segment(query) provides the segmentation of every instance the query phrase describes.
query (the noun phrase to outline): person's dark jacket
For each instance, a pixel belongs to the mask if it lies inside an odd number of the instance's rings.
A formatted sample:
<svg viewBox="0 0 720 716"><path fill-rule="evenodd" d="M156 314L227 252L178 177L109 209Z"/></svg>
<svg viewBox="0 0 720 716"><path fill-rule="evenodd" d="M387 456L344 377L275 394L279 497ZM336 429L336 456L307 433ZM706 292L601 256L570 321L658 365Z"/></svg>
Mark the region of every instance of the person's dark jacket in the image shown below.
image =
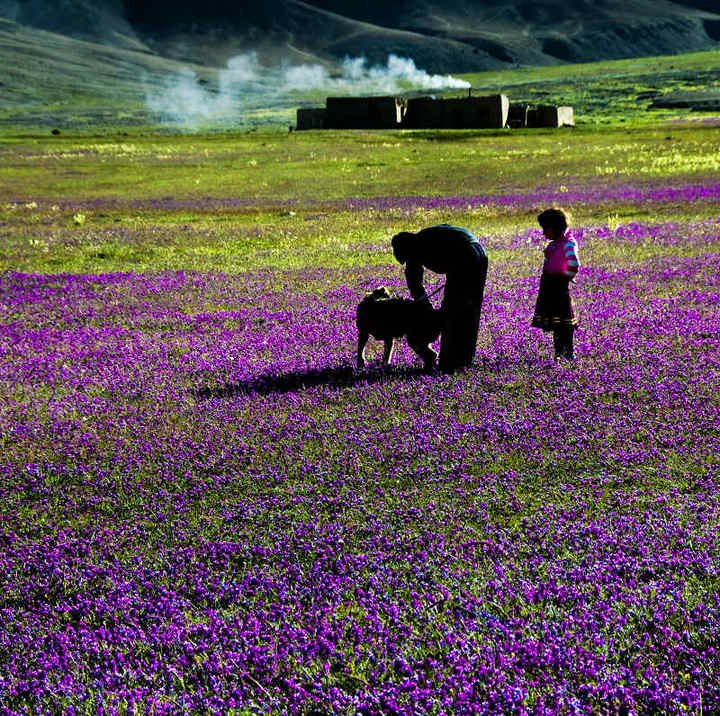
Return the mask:
<svg viewBox="0 0 720 716"><path fill-rule="evenodd" d="M438 274L447 274L449 279L452 275L462 274L467 265L475 262L480 254L485 256L485 251L476 236L467 229L445 224L425 228L414 234L401 234L393 239L393 247L396 257L404 259L406 280L411 295L415 300L425 295L423 284L424 267Z"/></svg>

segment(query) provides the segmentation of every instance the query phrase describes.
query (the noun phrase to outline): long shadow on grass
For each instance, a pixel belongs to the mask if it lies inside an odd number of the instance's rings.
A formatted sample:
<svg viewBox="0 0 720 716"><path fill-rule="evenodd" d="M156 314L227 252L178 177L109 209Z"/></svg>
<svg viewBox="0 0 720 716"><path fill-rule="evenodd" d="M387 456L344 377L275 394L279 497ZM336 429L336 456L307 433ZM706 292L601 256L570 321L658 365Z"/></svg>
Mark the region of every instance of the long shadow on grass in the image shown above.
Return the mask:
<svg viewBox="0 0 720 716"><path fill-rule="evenodd" d="M199 399L218 398L246 395L258 395L281 394L300 391L316 387L326 387L332 389L341 389L361 385L367 385L404 380L424 375L422 368L397 367L357 370L348 365L302 371L294 371L278 374L268 373L249 379L215 386L201 387L192 392Z"/></svg>

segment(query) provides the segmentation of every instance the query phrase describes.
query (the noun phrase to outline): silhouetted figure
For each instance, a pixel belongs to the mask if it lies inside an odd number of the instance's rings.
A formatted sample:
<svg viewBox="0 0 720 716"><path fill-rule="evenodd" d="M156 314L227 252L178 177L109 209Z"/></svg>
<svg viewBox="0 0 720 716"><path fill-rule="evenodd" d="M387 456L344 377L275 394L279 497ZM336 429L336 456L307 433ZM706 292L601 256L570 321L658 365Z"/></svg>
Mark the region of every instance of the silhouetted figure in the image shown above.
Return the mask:
<svg viewBox="0 0 720 716"><path fill-rule="evenodd" d="M405 274L409 291L415 302L427 302L430 309L430 302L423 286L424 268L447 276L442 303L442 322L439 367L442 372L449 373L470 367L475 353L488 264L487 254L476 236L467 229L445 224L425 228L417 233L401 232L392 237L393 252L398 262L405 265Z"/></svg>
<svg viewBox="0 0 720 716"><path fill-rule="evenodd" d="M569 285L578 272L579 264L576 241L567 234L568 224L568 216L562 209L550 208L538 215L538 221L543 230L544 235L550 242L544 249L544 263L532 326L553 333L553 339L555 358L573 360L573 341L574 331L577 324L569 291Z"/></svg>

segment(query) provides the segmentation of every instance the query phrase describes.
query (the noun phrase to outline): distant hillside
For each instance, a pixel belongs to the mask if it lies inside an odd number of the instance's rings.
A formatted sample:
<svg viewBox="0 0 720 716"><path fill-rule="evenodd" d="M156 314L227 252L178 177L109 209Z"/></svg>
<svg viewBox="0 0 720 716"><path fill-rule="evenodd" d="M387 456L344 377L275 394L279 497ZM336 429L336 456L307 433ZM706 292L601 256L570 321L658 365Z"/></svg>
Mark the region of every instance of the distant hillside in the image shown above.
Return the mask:
<svg viewBox="0 0 720 716"><path fill-rule="evenodd" d="M0 16L17 23L84 40L147 52L204 65L223 66L229 57L253 49L264 57L293 62L321 61L329 67L346 56L365 56L371 64L385 61L389 52L414 59L417 65L433 73L461 73L519 65L539 65L668 54L715 48L720 38L720 8L717 0L539 0L370 0L349 3L345 0L269 0L229 3L217 0L0 0Z"/></svg>
<svg viewBox="0 0 720 716"><path fill-rule="evenodd" d="M128 21L123 0L0 0L0 18L13 21L19 24L79 39L131 49L148 50Z"/></svg>
<svg viewBox="0 0 720 716"><path fill-rule="evenodd" d="M262 0L256 3L213 0L43 0L0 0L0 127L42 127L56 129L173 125L189 129L292 124L298 107L322 104L327 95L465 91L471 81L477 91L509 93L513 99L575 105L577 117L587 113L612 117L649 107L682 108L716 107L720 52L675 62L676 55L704 48L720 49L720 15L707 11L705 0L576 0L565 5L545 0L397 0L393 3L370 0L352 5L336 0ZM657 60L627 60L643 69L609 62L595 85L585 71L596 72L595 65L568 64L598 59L669 55L662 78L657 74ZM529 66L540 68L537 81L527 82L527 72ZM618 90L616 72L633 79ZM473 74L491 70L494 78Z"/></svg>
<svg viewBox="0 0 720 716"><path fill-rule="evenodd" d="M379 0L371 0L351 6L341 0L313 0L312 5L336 12L348 15L358 20L370 21L382 26L413 31L425 36L455 40L499 60L524 64L551 63L558 60L578 62L707 49L717 41L720 4L717 0L577 0L568 3L555 0L452 0L445 2L434 0L400 0L390 3ZM707 12L713 5L716 12Z"/></svg>

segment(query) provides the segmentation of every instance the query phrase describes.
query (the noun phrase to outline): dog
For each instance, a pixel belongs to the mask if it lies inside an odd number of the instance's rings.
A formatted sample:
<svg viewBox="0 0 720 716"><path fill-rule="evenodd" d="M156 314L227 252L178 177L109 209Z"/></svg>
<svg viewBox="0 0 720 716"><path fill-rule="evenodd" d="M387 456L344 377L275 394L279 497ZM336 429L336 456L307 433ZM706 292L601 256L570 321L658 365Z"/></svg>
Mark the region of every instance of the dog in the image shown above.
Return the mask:
<svg viewBox="0 0 720 716"><path fill-rule="evenodd" d="M395 339L406 336L409 347L422 358L425 371L433 370L438 353L428 345L439 338L442 327L442 310L435 309L429 302L418 302L392 295L385 286L376 289L364 297L357 307L356 322L358 332L357 355L357 369L365 367L365 349L369 336L384 342L383 362L387 365L391 363Z"/></svg>

